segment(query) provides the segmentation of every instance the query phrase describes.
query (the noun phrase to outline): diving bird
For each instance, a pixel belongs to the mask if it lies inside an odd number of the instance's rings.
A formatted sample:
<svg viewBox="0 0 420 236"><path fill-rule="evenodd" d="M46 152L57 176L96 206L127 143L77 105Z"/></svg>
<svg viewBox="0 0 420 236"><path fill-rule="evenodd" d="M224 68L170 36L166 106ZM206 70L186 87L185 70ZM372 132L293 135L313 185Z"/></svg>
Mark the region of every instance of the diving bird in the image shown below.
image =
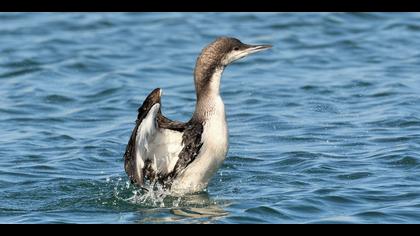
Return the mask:
<svg viewBox="0 0 420 236"><path fill-rule="evenodd" d="M228 149L228 132L224 104L220 94L220 84L222 74L227 65L248 55L268 49L272 45L248 45L235 38L229 37L219 37L203 49L196 61L194 72L194 79L196 94L196 101L195 110L191 118L187 123L171 120L164 116L161 111L161 100L162 90L158 87L148 95L139 109L136 122L124 154L125 170L132 183L143 188L147 183L152 184L160 183L174 195L179 195L201 191L206 188L211 178L225 160Z"/></svg>

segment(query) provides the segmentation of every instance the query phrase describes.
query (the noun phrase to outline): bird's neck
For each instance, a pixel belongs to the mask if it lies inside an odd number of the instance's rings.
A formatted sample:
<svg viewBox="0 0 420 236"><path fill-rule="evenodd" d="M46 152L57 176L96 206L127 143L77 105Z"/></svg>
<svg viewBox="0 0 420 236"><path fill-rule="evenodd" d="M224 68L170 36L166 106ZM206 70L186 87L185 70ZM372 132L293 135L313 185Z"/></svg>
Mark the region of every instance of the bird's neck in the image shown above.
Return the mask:
<svg viewBox="0 0 420 236"><path fill-rule="evenodd" d="M225 66L213 66L211 65L206 68L200 67L196 68L195 75L195 81L196 93L197 99L195 112L194 117L200 120L204 120L215 113L222 112L224 113L224 105L221 99L220 94L220 87L221 79ZM204 68L207 71L203 71Z"/></svg>

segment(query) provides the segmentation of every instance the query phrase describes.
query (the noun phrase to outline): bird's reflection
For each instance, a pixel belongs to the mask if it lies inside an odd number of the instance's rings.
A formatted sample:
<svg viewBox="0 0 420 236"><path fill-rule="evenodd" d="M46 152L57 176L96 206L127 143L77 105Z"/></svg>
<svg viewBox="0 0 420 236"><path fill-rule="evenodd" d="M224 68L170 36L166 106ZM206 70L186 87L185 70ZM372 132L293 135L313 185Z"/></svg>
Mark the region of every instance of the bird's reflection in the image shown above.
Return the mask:
<svg viewBox="0 0 420 236"><path fill-rule="evenodd" d="M204 192L196 194L186 195L182 197L167 197L165 200L165 205L169 207L146 209L141 209L138 216L142 218L136 222L141 223L184 223L211 223L221 219L229 214L223 207L228 207L229 203L212 200L207 192Z"/></svg>

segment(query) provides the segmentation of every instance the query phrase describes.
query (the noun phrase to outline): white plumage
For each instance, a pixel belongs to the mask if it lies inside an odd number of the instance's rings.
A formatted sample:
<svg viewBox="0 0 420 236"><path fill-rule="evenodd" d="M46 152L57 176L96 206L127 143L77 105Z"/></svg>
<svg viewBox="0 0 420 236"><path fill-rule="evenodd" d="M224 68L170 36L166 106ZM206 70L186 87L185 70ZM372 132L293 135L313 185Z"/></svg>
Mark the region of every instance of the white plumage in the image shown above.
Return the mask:
<svg viewBox="0 0 420 236"><path fill-rule="evenodd" d="M179 152L182 150L182 132L173 131L168 129L161 129L157 127L156 116L160 106L160 104L154 104L143 121L138 128L137 132L136 143L137 147L136 157L138 165L138 170L143 169L145 160L152 160L152 166L154 171L165 174L170 173L173 169L178 159Z"/></svg>

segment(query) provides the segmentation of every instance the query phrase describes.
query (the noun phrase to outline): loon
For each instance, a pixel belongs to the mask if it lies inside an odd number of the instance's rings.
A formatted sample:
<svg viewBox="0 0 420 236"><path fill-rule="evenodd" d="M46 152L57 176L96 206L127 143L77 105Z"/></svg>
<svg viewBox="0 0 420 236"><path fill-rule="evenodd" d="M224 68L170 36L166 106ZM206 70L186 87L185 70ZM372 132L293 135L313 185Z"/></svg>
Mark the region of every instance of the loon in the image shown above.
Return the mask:
<svg viewBox="0 0 420 236"><path fill-rule="evenodd" d="M187 123L171 120L164 116L161 111L161 100L162 90L158 88L154 89L147 97L138 111L137 118L124 155L124 168L132 184L142 188L148 183L159 183L172 194L179 195L203 191L207 186L211 178L225 160L228 149L228 132L224 104L220 94L220 83L222 74L226 66L248 55L265 50L272 47L271 45L248 45L235 38L229 37L219 37L203 49L196 61L194 72L194 79L196 94L196 107L191 119Z"/></svg>

